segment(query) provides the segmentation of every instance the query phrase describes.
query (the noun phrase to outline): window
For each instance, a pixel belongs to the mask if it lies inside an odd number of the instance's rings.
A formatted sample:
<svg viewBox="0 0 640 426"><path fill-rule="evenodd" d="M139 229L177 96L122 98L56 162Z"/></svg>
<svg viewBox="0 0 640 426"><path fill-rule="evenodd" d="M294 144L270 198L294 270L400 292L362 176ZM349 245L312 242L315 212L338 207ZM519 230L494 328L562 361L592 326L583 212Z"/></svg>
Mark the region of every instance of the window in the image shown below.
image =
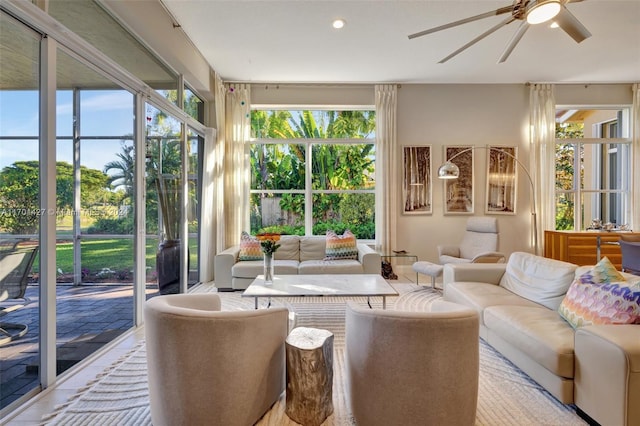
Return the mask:
<svg viewBox="0 0 640 426"><path fill-rule="evenodd" d="M630 112L628 108L610 109L560 108L556 109L556 230L587 230L595 220L619 226L626 225L630 216L629 194L630 188L630 175L631 141L629 134L629 122Z"/></svg>
<svg viewBox="0 0 640 426"><path fill-rule="evenodd" d="M252 132L251 159L251 232L255 233L267 230L300 235L324 235L328 228L340 233L349 228L359 239L375 239L374 210L375 204L375 114L372 107L360 110L295 110L253 109L251 119Z"/></svg>
<svg viewBox="0 0 640 426"><path fill-rule="evenodd" d="M183 100L183 108L189 115L200 123L204 123L204 102L194 91L185 86Z"/></svg>

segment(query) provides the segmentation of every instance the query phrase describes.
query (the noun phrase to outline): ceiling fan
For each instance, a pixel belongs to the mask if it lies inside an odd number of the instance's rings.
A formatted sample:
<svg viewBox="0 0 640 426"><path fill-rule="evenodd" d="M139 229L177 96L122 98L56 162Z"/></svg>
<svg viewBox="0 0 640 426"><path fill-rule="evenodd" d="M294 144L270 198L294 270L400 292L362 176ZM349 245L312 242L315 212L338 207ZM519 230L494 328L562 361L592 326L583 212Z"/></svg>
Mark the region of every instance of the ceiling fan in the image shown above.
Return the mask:
<svg viewBox="0 0 640 426"><path fill-rule="evenodd" d="M415 33L407 37L412 39L471 22L493 16L511 13L509 17L491 28L439 61L439 63L444 63L494 32L516 20L522 21L519 27L499 59L499 63L505 62L527 30L529 26L550 21L554 22L578 43L579 43L592 35L586 28L565 6L572 0L514 0L513 5L504 7Z"/></svg>

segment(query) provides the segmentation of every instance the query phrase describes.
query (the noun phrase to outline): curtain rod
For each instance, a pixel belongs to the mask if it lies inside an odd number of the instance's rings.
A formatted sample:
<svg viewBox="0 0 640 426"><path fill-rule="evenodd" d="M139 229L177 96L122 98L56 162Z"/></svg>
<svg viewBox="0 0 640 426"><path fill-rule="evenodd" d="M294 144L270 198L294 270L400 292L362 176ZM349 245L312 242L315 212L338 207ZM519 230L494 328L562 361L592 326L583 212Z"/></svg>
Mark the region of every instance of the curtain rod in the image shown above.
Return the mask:
<svg viewBox="0 0 640 426"><path fill-rule="evenodd" d="M537 84L552 84L558 86L568 86L572 85L589 87L587 86L595 86L618 85L631 85L637 82L526 82L524 86L529 86Z"/></svg>
<svg viewBox="0 0 640 426"><path fill-rule="evenodd" d="M269 89L290 88L311 88L324 87L347 88L368 88L373 87L377 83L364 83L360 84L354 83L289 83L261 82L239 81L230 81L224 80L224 84L247 84L258 87L263 86Z"/></svg>

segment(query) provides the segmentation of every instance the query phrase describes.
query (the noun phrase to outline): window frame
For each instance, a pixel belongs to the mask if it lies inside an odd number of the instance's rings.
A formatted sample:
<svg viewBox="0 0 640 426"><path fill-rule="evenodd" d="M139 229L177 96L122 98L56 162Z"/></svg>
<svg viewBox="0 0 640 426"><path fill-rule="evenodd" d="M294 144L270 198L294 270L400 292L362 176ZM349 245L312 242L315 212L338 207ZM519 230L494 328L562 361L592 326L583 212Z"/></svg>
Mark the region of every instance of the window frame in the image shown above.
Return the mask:
<svg viewBox="0 0 640 426"><path fill-rule="evenodd" d="M374 146L374 165L376 160L377 148L374 128L373 135L369 138L293 138L289 139L277 138L249 138L249 145L305 145L305 184L303 189L257 189L249 188L250 195L257 194L304 194L304 220L305 236L313 236L313 196L317 194L357 194L362 193L374 195L374 206L378 201L375 186L371 189L334 190L318 189L313 189L313 147L317 145L358 145L369 144ZM375 113L375 105L267 105L251 104L251 112L256 111L371 111ZM375 239L358 239L366 243L372 243Z"/></svg>
<svg viewBox="0 0 640 426"><path fill-rule="evenodd" d="M590 166L581 163L581 155L574 155L573 162L573 176L571 189L558 189L557 180L554 175L555 188L554 197L556 205L554 212L554 224L558 214L557 201L560 196L573 198L574 205L573 224L573 230L580 231L587 229L588 224L583 223L583 207L584 196L599 194L604 197L617 194L622 195L617 202L621 217L625 222L617 225L627 225L631 219L631 208L630 204L631 190L631 180L630 169L633 146L630 130L631 105L611 105L603 106L581 105L556 105L556 112L562 110L581 110L618 111L615 119L602 120L592 124L591 133L599 137L581 138L555 138L555 146L564 145L572 145L574 153L578 153L587 145L601 145L600 154L595 160L597 167L596 178L600 184L587 186L586 180L579 171ZM604 174L609 172L603 168L604 155L613 155L605 145L616 145L626 147L621 153L616 150L617 160L616 167L621 171L618 175L620 182L617 189L611 189L609 185L603 185L602 181L608 178ZM613 127L621 137L609 137L610 130ZM610 207L606 206L607 217L612 217ZM628 164L626 171L619 166L624 163ZM600 209L600 220L604 216L604 211ZM606 190L603 186L609 186ZM600 185L600 189L595 188ZM605 148L608 152L604 153ZM590 213L595 214L594 210Z"/></svg>

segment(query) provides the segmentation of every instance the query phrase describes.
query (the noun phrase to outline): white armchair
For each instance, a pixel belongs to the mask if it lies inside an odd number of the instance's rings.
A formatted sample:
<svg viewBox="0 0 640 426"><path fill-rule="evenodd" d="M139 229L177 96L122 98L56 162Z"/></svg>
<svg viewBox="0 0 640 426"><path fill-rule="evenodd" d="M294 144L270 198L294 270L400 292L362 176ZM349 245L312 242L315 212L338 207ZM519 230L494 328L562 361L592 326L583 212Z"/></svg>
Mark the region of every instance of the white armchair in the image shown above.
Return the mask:
<svg viewBox="0 0 640 426"><path fill-rule="evenodd" d="M498 244L498 232L497 219L493 217L479 217L473 216L468 219L466 226L466 232L461 242L457 245L438 245L438 250L439 260L441 264L454 263L501 263L505 261L505 254L497 252Z"/></svg>
<svg viewBox="0 0 640 426"><path fill-rule="evenodd" d="M408 312L365 308L349 301L346 310L345 361L347 396L353 415L358 425L375 426L400 425L407 426L430 425L474 425L476 416L479 374L479 317L476 311L451 302L434 301L427 311Z"/></svg>
<svg viewBox="0 0 640 426"><path fill-rule="evenodd" d="M255 424L274 403L285 389L285 342L288 324L288 312L285 308L233 311L220 311L221 304L218 294L176 294L155 297L146 302L144 310L151 417L154 425L212 425L241 426Z"/></svg>

